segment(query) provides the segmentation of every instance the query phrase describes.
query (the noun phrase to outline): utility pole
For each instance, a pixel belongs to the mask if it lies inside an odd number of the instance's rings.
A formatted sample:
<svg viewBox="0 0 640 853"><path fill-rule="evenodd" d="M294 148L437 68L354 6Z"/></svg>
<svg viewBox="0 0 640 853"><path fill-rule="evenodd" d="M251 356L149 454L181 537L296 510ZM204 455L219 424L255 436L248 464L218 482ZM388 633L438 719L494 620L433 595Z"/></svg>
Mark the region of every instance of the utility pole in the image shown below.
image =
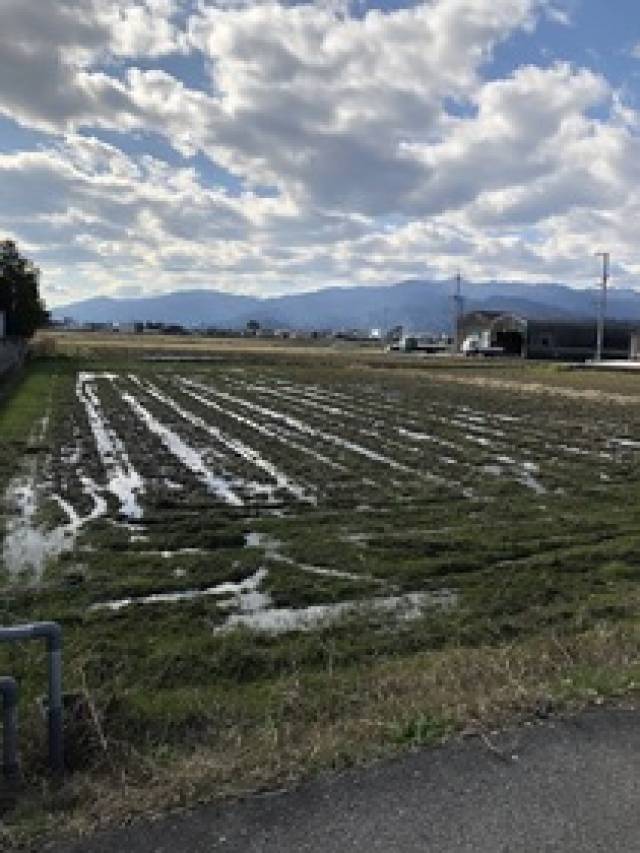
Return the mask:
<svg viewBox="0 0 640 853"><path fill-rule="evenodd" d="M597 328L596 361L601 361L604 347L604 339L607 293L607 287L609 279L610 256L610 252L597 252L596 256L602 258L602 278L601 289L598 312Z"/></svg>
<svg viewBox="0 0 640 853"><path fill-rule="evenodd" d="M452 353L458 353L460 345L460 338L462 329L463 309L462 284L462 278L460 273L458 272L455 278L455 289L453 297L453 322Z"/></svg>

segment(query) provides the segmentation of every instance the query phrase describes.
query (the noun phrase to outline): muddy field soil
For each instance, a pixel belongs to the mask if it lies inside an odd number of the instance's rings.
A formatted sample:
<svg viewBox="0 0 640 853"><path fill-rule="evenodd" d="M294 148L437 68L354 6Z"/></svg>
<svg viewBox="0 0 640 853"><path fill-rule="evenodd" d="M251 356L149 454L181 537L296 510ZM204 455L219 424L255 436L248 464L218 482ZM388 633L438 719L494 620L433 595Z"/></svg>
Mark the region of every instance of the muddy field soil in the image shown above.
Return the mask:
<svg viewBox="0 0 640 853"><path fill-rule="evenodd" d="M504 499L527 510L538 524L555 524L548 506L580 480L587 491L631 480L639 446L625 411L615 431L604 419L580 418L580 406L554 403L554 418L539 400L499 396L436 384L407 391L390 383L300 380L276 373L251 370L193 370L187 372L170 369L132 372L78 371L65 408L45 414L38 428L51 449L44 459L29 458L6 489L5 502L14 512L6 527L3 551L4 576L34 583L55 581L61 565L86 587L92 605L107 604L110 587L152 594L203 593L217 600L215 570L222 550L227 551L228 574L242 584L255 575L255 552L261 555L265 570L258 580L266 601L270 585L289 601L305 599L305 576L313 575L313 604L335 603L335 599L370 599L373 589L393 595L399 590L436 592L433 573L413 566L408 578L402 567L402 549L384 533L400 514L419 527L413 531L403 523L403 537L425 537L420 524L423 512L436 530L422 551L433 560L440 553L459 551L450 522L441 536L437 519L461 516L463 529ZM117 571L123 554L137 552L137 566L155 565L160 554L165 571ZM200 567L208 554L213 570L208 578L185 563L190 552L198 552ZM96 571L106 557L115 564L112 572ZM312 534L321 519L321 542ZM323 578L324 593L316 587Z"/></svg>
<svg viewBox="0 0 640 853"><path fill-rule="evenodd" d="M114 758L136 778L137 759L171 762L196 747L229 752L228 731L263 739L278 706L276 728L332 717L340 712L316 705L334 674L447 650L501 647L552 632L555 638L633 618L637 611L640 541L636 518L640 494L640 408L582 397L528 393L526 388L471 384L348 365L210 363L80 362L62 359L37 368L0 415L0 465L5 475L2 524L0 622L56 618L65 630L67 687L90 694L98 742L113 744L108 762L99 749L86 759L91 773L110 777ZM32 702L42 689L41 659L35 650L0 648L0 670L17 675L24 686L25 773L36 784L42 773L40 723ZM309 678L316 688L298 705L288 698L293 679Z"/></svg>

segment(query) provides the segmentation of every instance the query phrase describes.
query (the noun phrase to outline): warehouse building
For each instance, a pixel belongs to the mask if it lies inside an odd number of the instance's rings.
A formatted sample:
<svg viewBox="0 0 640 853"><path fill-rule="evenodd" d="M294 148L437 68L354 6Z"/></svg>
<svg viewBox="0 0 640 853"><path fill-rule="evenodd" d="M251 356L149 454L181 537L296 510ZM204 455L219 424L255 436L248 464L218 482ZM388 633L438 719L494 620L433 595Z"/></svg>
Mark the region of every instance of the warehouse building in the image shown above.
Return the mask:
<svg viewBox="0 0 640 853"><path fill-rule="evenodd" d="M490 352L533 359L549 359L582 361L593 357L596 350L596 321L577 321L530 319L520 315L496 311L477 311L466 314L462 319L462 331L461 338L463 342L474 342L473 350L480 352L486 349ZM632 339L638 335L638 327L609 320L605 325L603 359L626 359L632 355Z"/></svg>

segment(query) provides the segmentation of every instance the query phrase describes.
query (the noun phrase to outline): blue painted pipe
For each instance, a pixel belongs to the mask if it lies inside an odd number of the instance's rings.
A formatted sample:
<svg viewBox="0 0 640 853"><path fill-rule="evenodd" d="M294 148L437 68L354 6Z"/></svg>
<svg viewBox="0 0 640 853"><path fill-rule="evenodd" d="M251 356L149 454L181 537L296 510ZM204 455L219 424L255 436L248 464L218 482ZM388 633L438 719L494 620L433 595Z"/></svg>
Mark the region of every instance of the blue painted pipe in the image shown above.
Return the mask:
<svg viewBox="0 0 640 853"><path fill-rule="evenodd" d="M0 626L0 642L15 642L42 639L46 640L48 660L48 707L49 763L52 770L57 773L62 773L64 768L63 706L62 693L62 630L59 624L54 622L40 622L22 625L6 627Z"/></svg>
<svg viewBox="0 0 640 853"><path fill-rule="evenodd" d="M0 694L3 704L3 736L2 767L3 775L7 778L13 778L19 773L18 750L18 724L17 719L18 697L18 689L16 681L12 677L4 676L0 678Z"/></svg>

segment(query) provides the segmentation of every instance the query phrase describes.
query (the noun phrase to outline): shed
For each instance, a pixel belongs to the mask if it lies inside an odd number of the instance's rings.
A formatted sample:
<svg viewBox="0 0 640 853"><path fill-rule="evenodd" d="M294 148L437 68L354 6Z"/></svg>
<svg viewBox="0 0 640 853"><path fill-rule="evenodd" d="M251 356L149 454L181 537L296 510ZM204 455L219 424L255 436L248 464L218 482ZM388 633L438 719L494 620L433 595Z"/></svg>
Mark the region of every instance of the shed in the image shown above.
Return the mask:
<svg viewBox="0 0 640 853"><path fill-rule="evenodd" d="M477 311L464 315L462 323L462 340L472 336L486 342L486 347L500 347L506 355L519 356L527 358L583 361L594 356L596 351L597 337L596 320L538 319L500 311ZM632 339L638 332L637 326L608 320L605 325L603 357L610 359L630 358L632 349Z"/></svg>

